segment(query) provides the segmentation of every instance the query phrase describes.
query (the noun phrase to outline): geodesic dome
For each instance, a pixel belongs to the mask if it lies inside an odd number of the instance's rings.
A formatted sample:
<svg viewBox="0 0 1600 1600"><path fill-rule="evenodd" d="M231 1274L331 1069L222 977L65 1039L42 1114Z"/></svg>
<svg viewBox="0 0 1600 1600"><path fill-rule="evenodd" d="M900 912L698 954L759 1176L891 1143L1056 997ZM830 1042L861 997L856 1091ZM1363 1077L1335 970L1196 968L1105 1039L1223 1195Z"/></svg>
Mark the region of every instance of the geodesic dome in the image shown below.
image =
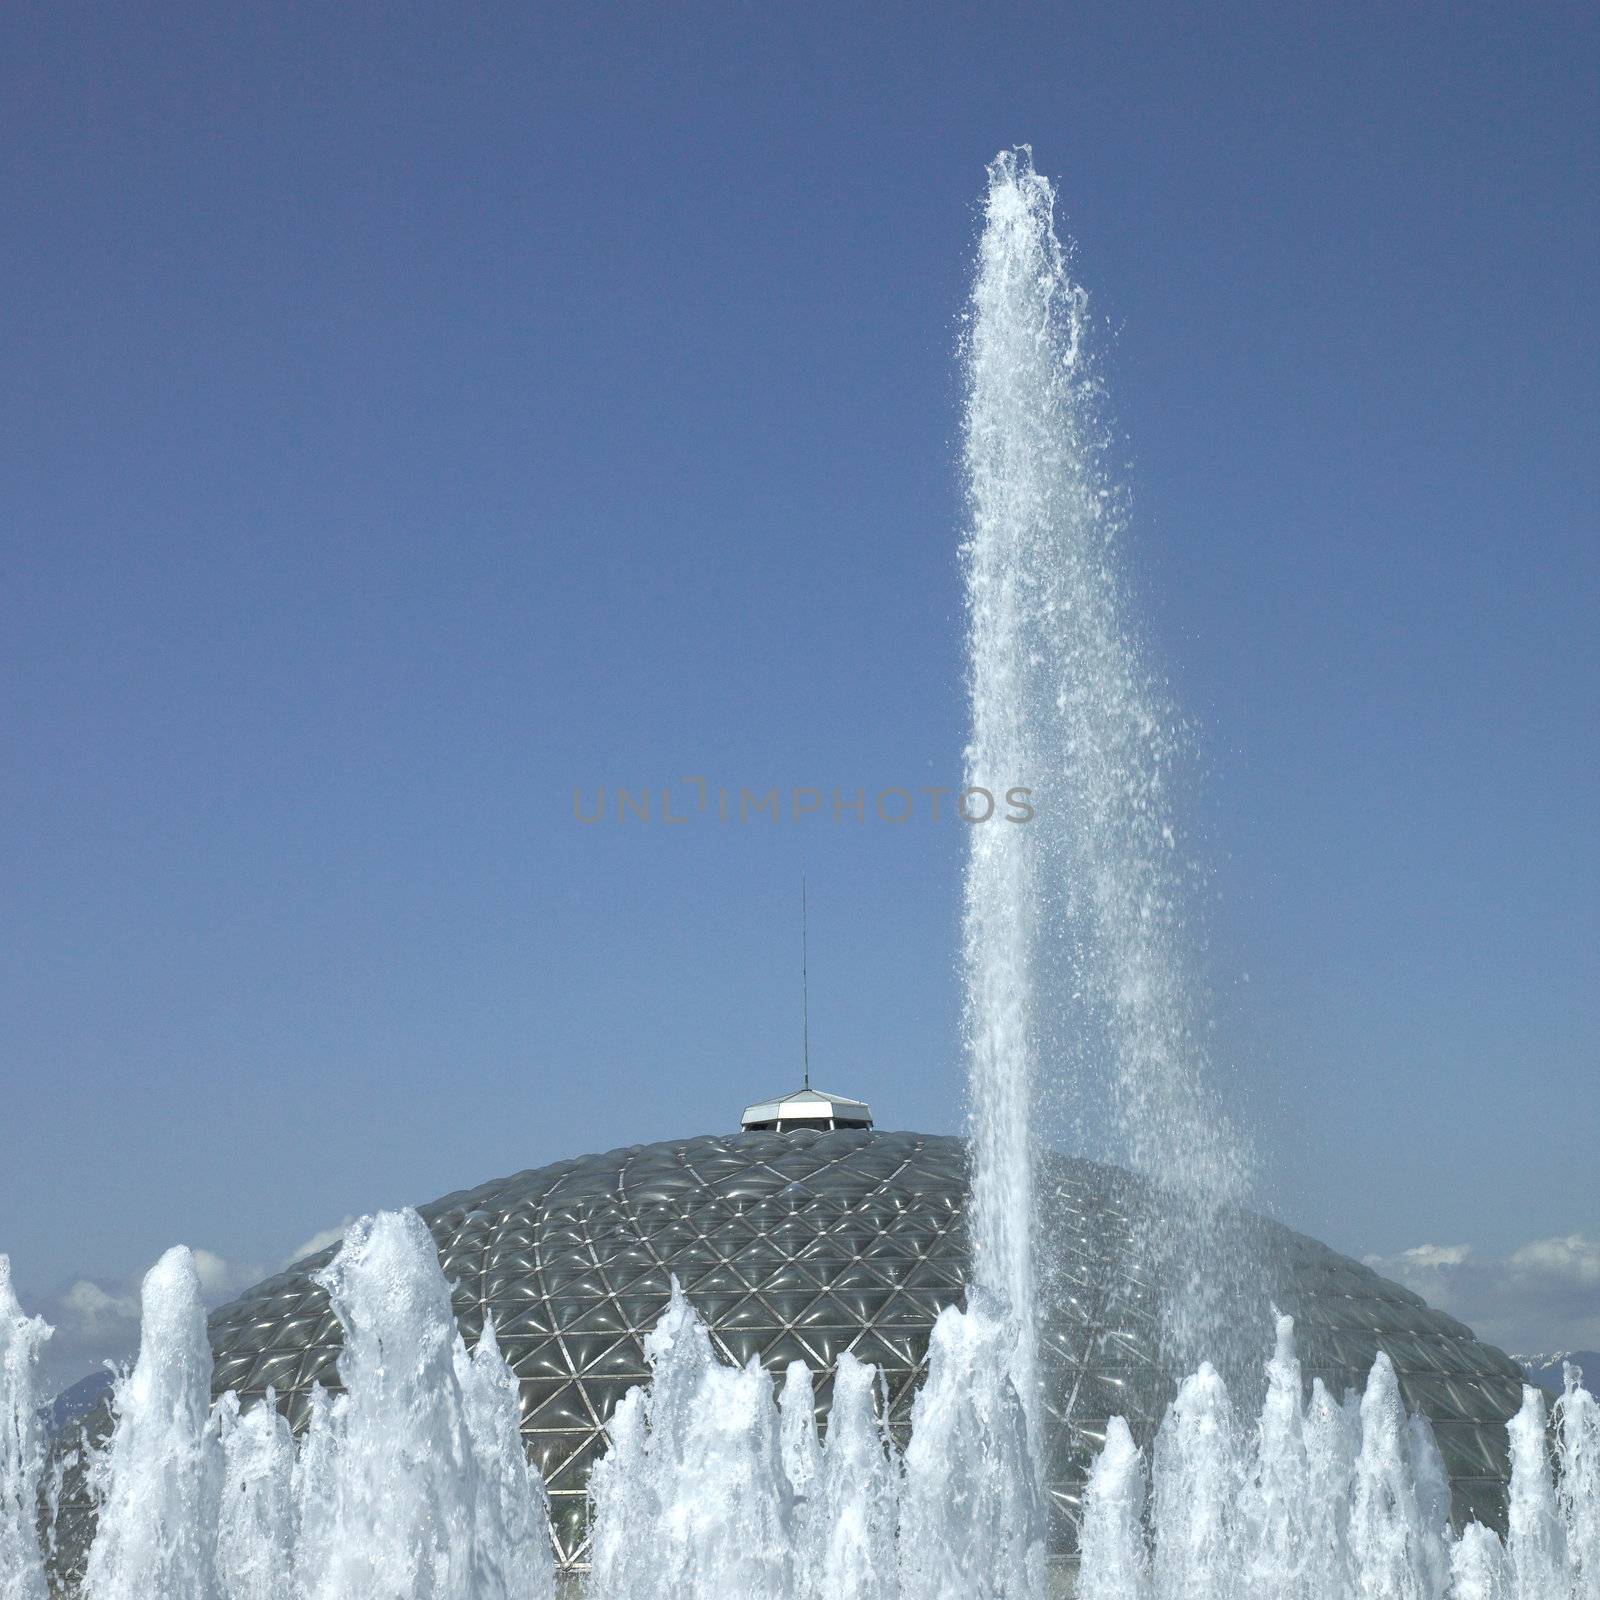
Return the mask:
<svg viewBox="0 0 1600 1600"><path fill-rule="evenodd" d="M813 1367L824 1424L835 1360L846 1348L884 1372L891 1428L903 1444L937 1312L962 1298L967 1266L967 1146L957 1138L861 1129L804 1129L673 1140L582 1157L486 1183L418 1208L437 1242L459 1324L470 1346L492 1311L503 1352L521 1384L523 1438L550 1491L558 1560L568 1568L585 1564L588 1470L605 1447L604 1424L623 1393L648 1379L641 1339L666 1307L675 1275L727 1360L743 1363L754 1354L776 1377L795 1358ZM1125 1415L1141 1443L1150 1441L1173 1390L1155 1355L1160 1290L1139 1245L1153 1193L1129 1174L1077 1158L1044 1156L1040 1174L1041 1234L1052 1256L1042 1353L1054 1549L1074 1548L1078 1494L1110 1415ZM1294 1316L1306 1380L1320 1376L1335 1395L1362 1383L1380 1348L1393 1359L1409 1407L1431 1417L1453 1488L1457 1516L1504 1523L1506 1420L1520 1404L1522 1374L1507 1358L1413 1294L1311 1239L1253 1218L1262 1273L1240 1315L1260 1319L1263 1357L1270 1342L1269 1299ZM270 1385L296 1428L304 1422L313 1384L338 1387L339 1326L311 1274L333 1256L330 1249L297 1264L211 1315L215 1389L259 1399Z"/></svg>

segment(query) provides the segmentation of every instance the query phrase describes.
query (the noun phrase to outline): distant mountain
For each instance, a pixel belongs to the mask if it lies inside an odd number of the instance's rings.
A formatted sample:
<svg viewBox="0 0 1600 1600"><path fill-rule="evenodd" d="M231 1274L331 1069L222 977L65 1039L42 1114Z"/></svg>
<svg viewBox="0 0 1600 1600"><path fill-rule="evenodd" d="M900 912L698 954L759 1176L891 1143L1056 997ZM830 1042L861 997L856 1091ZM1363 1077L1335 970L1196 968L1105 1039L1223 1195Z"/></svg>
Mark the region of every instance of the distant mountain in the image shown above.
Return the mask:
<svg viewBox="0 0 1600 1600"><path fill-rule="evenodd" d="M46 1429L53 1435L90 1411L114 1384L114 1376L109 1370L101 1369L84 1378L61 1392L43 1411Z"/></svg>
<svg viewBox="0 0 1600 1600"><path fill-rule="evenodd" d="M1563 1368L1568 1363L1582 1370L1584 1388L1600 1393L1600 1351L1566 1351L1552 1354L1513 1354L1511 1359L1521 1366L1529 1382L1555 1395L1562 1393L1564 1388Z"/></svg>

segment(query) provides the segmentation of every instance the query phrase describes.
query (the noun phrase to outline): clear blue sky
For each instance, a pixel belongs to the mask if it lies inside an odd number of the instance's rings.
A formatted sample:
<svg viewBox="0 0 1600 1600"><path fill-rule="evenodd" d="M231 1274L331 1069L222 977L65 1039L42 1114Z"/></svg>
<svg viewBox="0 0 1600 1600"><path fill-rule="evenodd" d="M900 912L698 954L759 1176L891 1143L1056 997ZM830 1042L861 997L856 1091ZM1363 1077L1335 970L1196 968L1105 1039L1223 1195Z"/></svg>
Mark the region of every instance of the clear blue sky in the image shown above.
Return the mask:
<svg viewBox="0 0 1600 1600"><path fill-rule="evenodd" d="M797 876L810 863L813 1062L824 1085L871 1098L885 1124L951 1130L961 1120L955 961L959 827L577 826L571 789L707 775L713 784L910 785L954 780L963 735L954 351L986 161L1003 145L1031 141L1092 296L1134 496L1130 567L1177 697L1199 722L1219 1044L1266 1135L1269 1204L1354 1254L1467 1243L1485 1261L1549 1238L1600 1239L1596 787L1596 12L1577 6L170 7L19 5L4 23L0 426L5 690L0 1241L36 1304L86 1279L115 1299L166 1244L189 1241L242 1276L342 1218L595 1147L731 1127L742 1104L798 1076Z"/></svg>

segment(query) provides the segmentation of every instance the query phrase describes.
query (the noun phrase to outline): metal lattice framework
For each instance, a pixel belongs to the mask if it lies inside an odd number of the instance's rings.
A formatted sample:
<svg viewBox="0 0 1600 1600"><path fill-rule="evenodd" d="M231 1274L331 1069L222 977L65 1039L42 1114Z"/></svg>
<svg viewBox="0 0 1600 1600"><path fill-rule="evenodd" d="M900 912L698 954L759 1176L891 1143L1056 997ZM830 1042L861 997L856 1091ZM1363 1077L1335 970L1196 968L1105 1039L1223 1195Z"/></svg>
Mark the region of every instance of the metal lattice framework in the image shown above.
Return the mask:
<svg viewBox="0 0 1600 1600"><path fill-rule="evenodd" d="M523 1437L550 1490L559 1560L568 1568L585 1562L588 1469L604 1448L604 1424L623 1393L648 1378L641 1340L665 1307L675 1274L729 1361L757 1356L774 1375L799 1358L816 1372L818 1407L825 1420L835 1359L847 1348L886 1374L892 1427L903 1443L934 1317L962 1297L967 1263L965 1145L955 1138L856 1130L745 1133L631 1147L516 1174L420 1207L454 1288L455 1314L470 1345L492 1311L504 1354L521 1382ZM1111 1415L1125 1414L1141 1442L1149 1442L1171 1393L1155 1354L1159 1291L1139 1249L1151 1193L1125 1172L1052 1155L1041 1173L1050 1306L1043 1344L1056 1548L1072 1547L1083 1473ZM1502 1522L1506 1468L1504 1423L1520 1402L1521 1373L1508 1359L1414 1295L1311 1240L1253 1218L1264 1269L1240 1315L1262 1319L1268 1297L1295 1315L1306 1377L1321 1376L1335 1394L1362 1382L1380 1347L1394 1359L1408 1403L1432 1417L1461 1515ZM270 1385L297 1429L304 1421L313 1384L338 1387L339 1326L312 1274L333 1251L305 1259L211 1316L215 1389L258 1398Z"/></svg>

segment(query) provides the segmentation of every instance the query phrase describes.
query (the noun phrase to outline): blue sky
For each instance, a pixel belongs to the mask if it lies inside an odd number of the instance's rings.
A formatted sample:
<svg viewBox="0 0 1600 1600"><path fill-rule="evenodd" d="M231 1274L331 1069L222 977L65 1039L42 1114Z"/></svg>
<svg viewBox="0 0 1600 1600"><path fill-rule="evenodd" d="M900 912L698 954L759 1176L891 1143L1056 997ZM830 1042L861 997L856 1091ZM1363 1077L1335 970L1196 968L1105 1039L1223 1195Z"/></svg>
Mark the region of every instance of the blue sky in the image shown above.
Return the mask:
<svg viewBox="0 0 1600 1600"><path fill-rule="evenodd" d="M1134 505L1128 564L1156 650L1200 732L1192 815L1211 873L1203 919L1220 1054L1266 1152L1265 1204L1352 1254L1459 1249L1496 1291L1429 1285L1500 1338L1600 1343L1596 751L1596 16L1583 6L653 8L20 6L0 57L6 359L0 393L5 697L0 1232L23 1293L64 1322L63 1362L122 1335L129 1283L174 1240L209 1250L221 1294L341 1219L587 1149L732 1126L744 1101L791 1085L799 1064L796 886L810 872L813 1063L825 1085L869 1097L889 1126L958 1127L958 825L595 826L572 821L573 786L951 783L963 743L955 350L986 160L1022 140L1053 179L1094 311ZM1506 1290L1520 1251L1573 1239L1563 1299Z"/></svg>

